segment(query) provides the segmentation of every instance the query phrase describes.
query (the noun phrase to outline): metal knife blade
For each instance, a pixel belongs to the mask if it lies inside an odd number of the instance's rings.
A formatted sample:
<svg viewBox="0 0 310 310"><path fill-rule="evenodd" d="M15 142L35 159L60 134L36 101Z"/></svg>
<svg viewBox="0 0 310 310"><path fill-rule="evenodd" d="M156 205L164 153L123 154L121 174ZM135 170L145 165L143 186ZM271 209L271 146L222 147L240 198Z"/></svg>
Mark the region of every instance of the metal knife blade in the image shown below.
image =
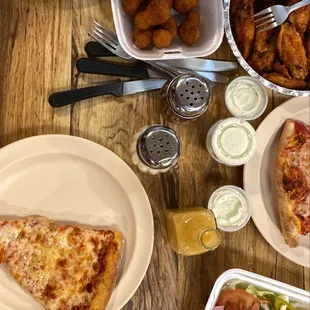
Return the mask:
<svg viewBox="0 0 310 310"><path fill-rule="evenodd" d="M222 61L205 59L195 58L188 58L190 59L167 60L161 62L169 64L178 68L188 69L192 70L217 72L228 71L237 69L238 65L236 62L228 61ZM101 45L100 43L96 42L89 42L86 49L87 54L92 57L98 57L111 56L112 53Z"/></svg>
<svg viewBox="0 0 310 310"><path fill-rule="evenodd" d="M194 58L190 58L188 59L168 60L162 61L160 62L166 63L171 66L173 66L179 68L184 68L196 71L206 71L217 72L228 71L237 69L238 65L236 62L227 61L223 61L204 59Z"/></svg>
<svg viewBox="0 0 310 310"><path fill-rule="evenodd" d="M86 58L82 58L77 61L76 66L79 71L84 73L93 74L100 74L116 76L120 76L136 78L140 79L145 78L153 78L168 79L165 75L142 62L138 62L130 66L122 64L118 64L105 61L100 61L92 59ZM209 72L197 71L197 73L210 80L217 83L228 83L229 79L225 76L221 74L217 73Z"/></svg>
<svg viewBox="0 0 310 310"><path fill-rule="evenodd" d="M229 82L229 78L228 77L218 73L213 72L195 71L195 72L203 77L208 79L213 82L217 83L221 83L225 84ZM152 69L152 67L151 66L147 66L147 70L149 78L165 78L164 74L156 70Z"/></svg>
<svg viewBox="0 0 310 310"><path fill-rule="evenodd" d="M123 87L123 95L128 95L143 92L152 90L161 89L165 83L167 79L147 79L145 80L141 80L124 82Z"/></svg>
<svg viewBox="0 0 310 310"><path fill-rule="evenodd" d="M60 107L83 100L99 96L108 95L113 95L117 97L147 91L160 89L164 84L167 81L163 79L151 79L149 80L142 80L123 82L122 81L100 85L84 88L76 89L67 91L57 92L50 95L48 100L51 106L56 107L54 108Z"/></svg>

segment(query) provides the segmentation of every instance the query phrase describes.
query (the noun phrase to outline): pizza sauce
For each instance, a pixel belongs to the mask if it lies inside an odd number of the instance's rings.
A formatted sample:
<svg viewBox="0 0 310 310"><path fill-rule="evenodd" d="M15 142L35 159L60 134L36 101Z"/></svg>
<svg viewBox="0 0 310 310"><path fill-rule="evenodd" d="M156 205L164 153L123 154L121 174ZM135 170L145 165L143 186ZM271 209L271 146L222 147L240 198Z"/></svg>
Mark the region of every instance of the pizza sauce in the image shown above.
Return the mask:
<svg viewBox="0 0 310 310"><path fill-rule="evenodd" d="M301 221L301 234L305 235L310 232L310 127L298 121L294 121L295 128L295 132L289 139L283 152L283 156L285 159L285 163L283 179L283 186L285 191L289 193L289 198L293 203L294 213Z"/></svg>

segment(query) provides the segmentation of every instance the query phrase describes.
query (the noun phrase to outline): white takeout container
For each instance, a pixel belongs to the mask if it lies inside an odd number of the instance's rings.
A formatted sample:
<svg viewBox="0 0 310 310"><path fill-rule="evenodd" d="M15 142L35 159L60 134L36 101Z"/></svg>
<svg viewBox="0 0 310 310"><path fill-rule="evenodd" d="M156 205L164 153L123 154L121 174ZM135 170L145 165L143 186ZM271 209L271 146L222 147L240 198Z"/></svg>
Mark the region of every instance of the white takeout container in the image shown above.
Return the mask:
<svg viewBox="0 0 310 310"><path fill-rule="evenodd" d="M240 280L244 282L274 293L288 296L291 302L298 302L304 304L310 308L310 292L303 290L281 282L250 272L240 269L230 269L222 274L217 280L212 290L207 303L205 310L212 310L216 303L220 295L222 289L227 282L233 280Z"/></svg>
<svg viewBox="0 0 310 310"><path fill-rule="evenodd" d="M115 27L118 39L123 49L134 58L144 60L162 60L188 58L208 56L217 50L223 41L224 29L223 4L221 0L200 0L199 8L197 9L200 13L201 18L200 31L200 40L194 46L188 46L178 38L175 38L170 46L164 49L152 48L142 50L137 48L134 44L133 37L133 29L134 23L132 18L123 10L122 0L112 0L112 8Z"/></svg>

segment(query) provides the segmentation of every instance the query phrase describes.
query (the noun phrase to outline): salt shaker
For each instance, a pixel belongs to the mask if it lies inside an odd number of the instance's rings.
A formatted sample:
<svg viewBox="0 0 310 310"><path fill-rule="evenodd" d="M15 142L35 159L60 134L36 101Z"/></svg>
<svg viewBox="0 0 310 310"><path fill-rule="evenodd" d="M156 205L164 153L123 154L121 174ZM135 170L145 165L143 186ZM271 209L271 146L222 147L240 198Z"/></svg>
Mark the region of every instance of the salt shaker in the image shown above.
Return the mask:
<svg viewBox="0 0 310 310"><path fill-rule="evenodd" d="M195 120L207 111L212 95L212 90L213 86L212 82L193 73L183 73L185 74L179 75L171 80L166 82L161 91L161 95L162 99L161 102L164 114L168 121L178 123L191 121Z"/></svg>
<svg viewBox="0 0 310 310"><path fill-rule="evenodd" d="M130 150L132 161L142 172L155 175L160 173L164 173L171 170L177 163L181 153L181 143L179 138L174 130L168 127L160 125L154 125L147 127L143 127L134 135Z"/></svg>

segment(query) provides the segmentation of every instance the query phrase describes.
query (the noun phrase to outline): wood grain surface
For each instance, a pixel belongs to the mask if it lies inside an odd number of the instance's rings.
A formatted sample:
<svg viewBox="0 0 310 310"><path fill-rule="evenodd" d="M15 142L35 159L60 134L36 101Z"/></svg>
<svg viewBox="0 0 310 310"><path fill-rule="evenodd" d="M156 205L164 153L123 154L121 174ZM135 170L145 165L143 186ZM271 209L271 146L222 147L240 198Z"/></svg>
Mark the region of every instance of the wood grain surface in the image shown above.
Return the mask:
<svg viewBox="0 0 310 310"><path fill-rule="evenodd" d="M157 123L171 125L181 136L183 147L183 155L178 168L169 174L157 176L144 175L132 167L144 185L152 205L155 225L155 245L150 267L140 287L124 309L183 310L203 310L217 276L226 270L232 268L242 268L309 290L309 270L291 262L276 252L262 237L252 221L240 232L224 235L223 242L215 252L191 258L176 255L167 244L164 213L165 208L205 206L212 192L220 186L228 184L242 186L242 168L228 168L213 161L205 148L205 138L208 130L215 121L229 116L224 104L224 85L217 85L214 99L208 112L194 124L178 126L169 124L160 116L158 91L118 98L108 96L85 101L71 106L55 110L49 106L47 99L50 92L96 84L109 80L115 80L115 77L95 76L77 73L75 63L78 58L85 55L84 46L89 40L87 32L93 18L113 29L112 13L109 0L1 0L0 15L0 147L23 138L46 133L70 134L92 140L110 149L132 166L128 150L130 138L140 127ZM269 91L269 105L263 116L252 124L256 127L271 110L289 98ZM235 60L225 39L218 52L208 57L214 59ZM245 74L240 68L232 77Z"/></svg>

